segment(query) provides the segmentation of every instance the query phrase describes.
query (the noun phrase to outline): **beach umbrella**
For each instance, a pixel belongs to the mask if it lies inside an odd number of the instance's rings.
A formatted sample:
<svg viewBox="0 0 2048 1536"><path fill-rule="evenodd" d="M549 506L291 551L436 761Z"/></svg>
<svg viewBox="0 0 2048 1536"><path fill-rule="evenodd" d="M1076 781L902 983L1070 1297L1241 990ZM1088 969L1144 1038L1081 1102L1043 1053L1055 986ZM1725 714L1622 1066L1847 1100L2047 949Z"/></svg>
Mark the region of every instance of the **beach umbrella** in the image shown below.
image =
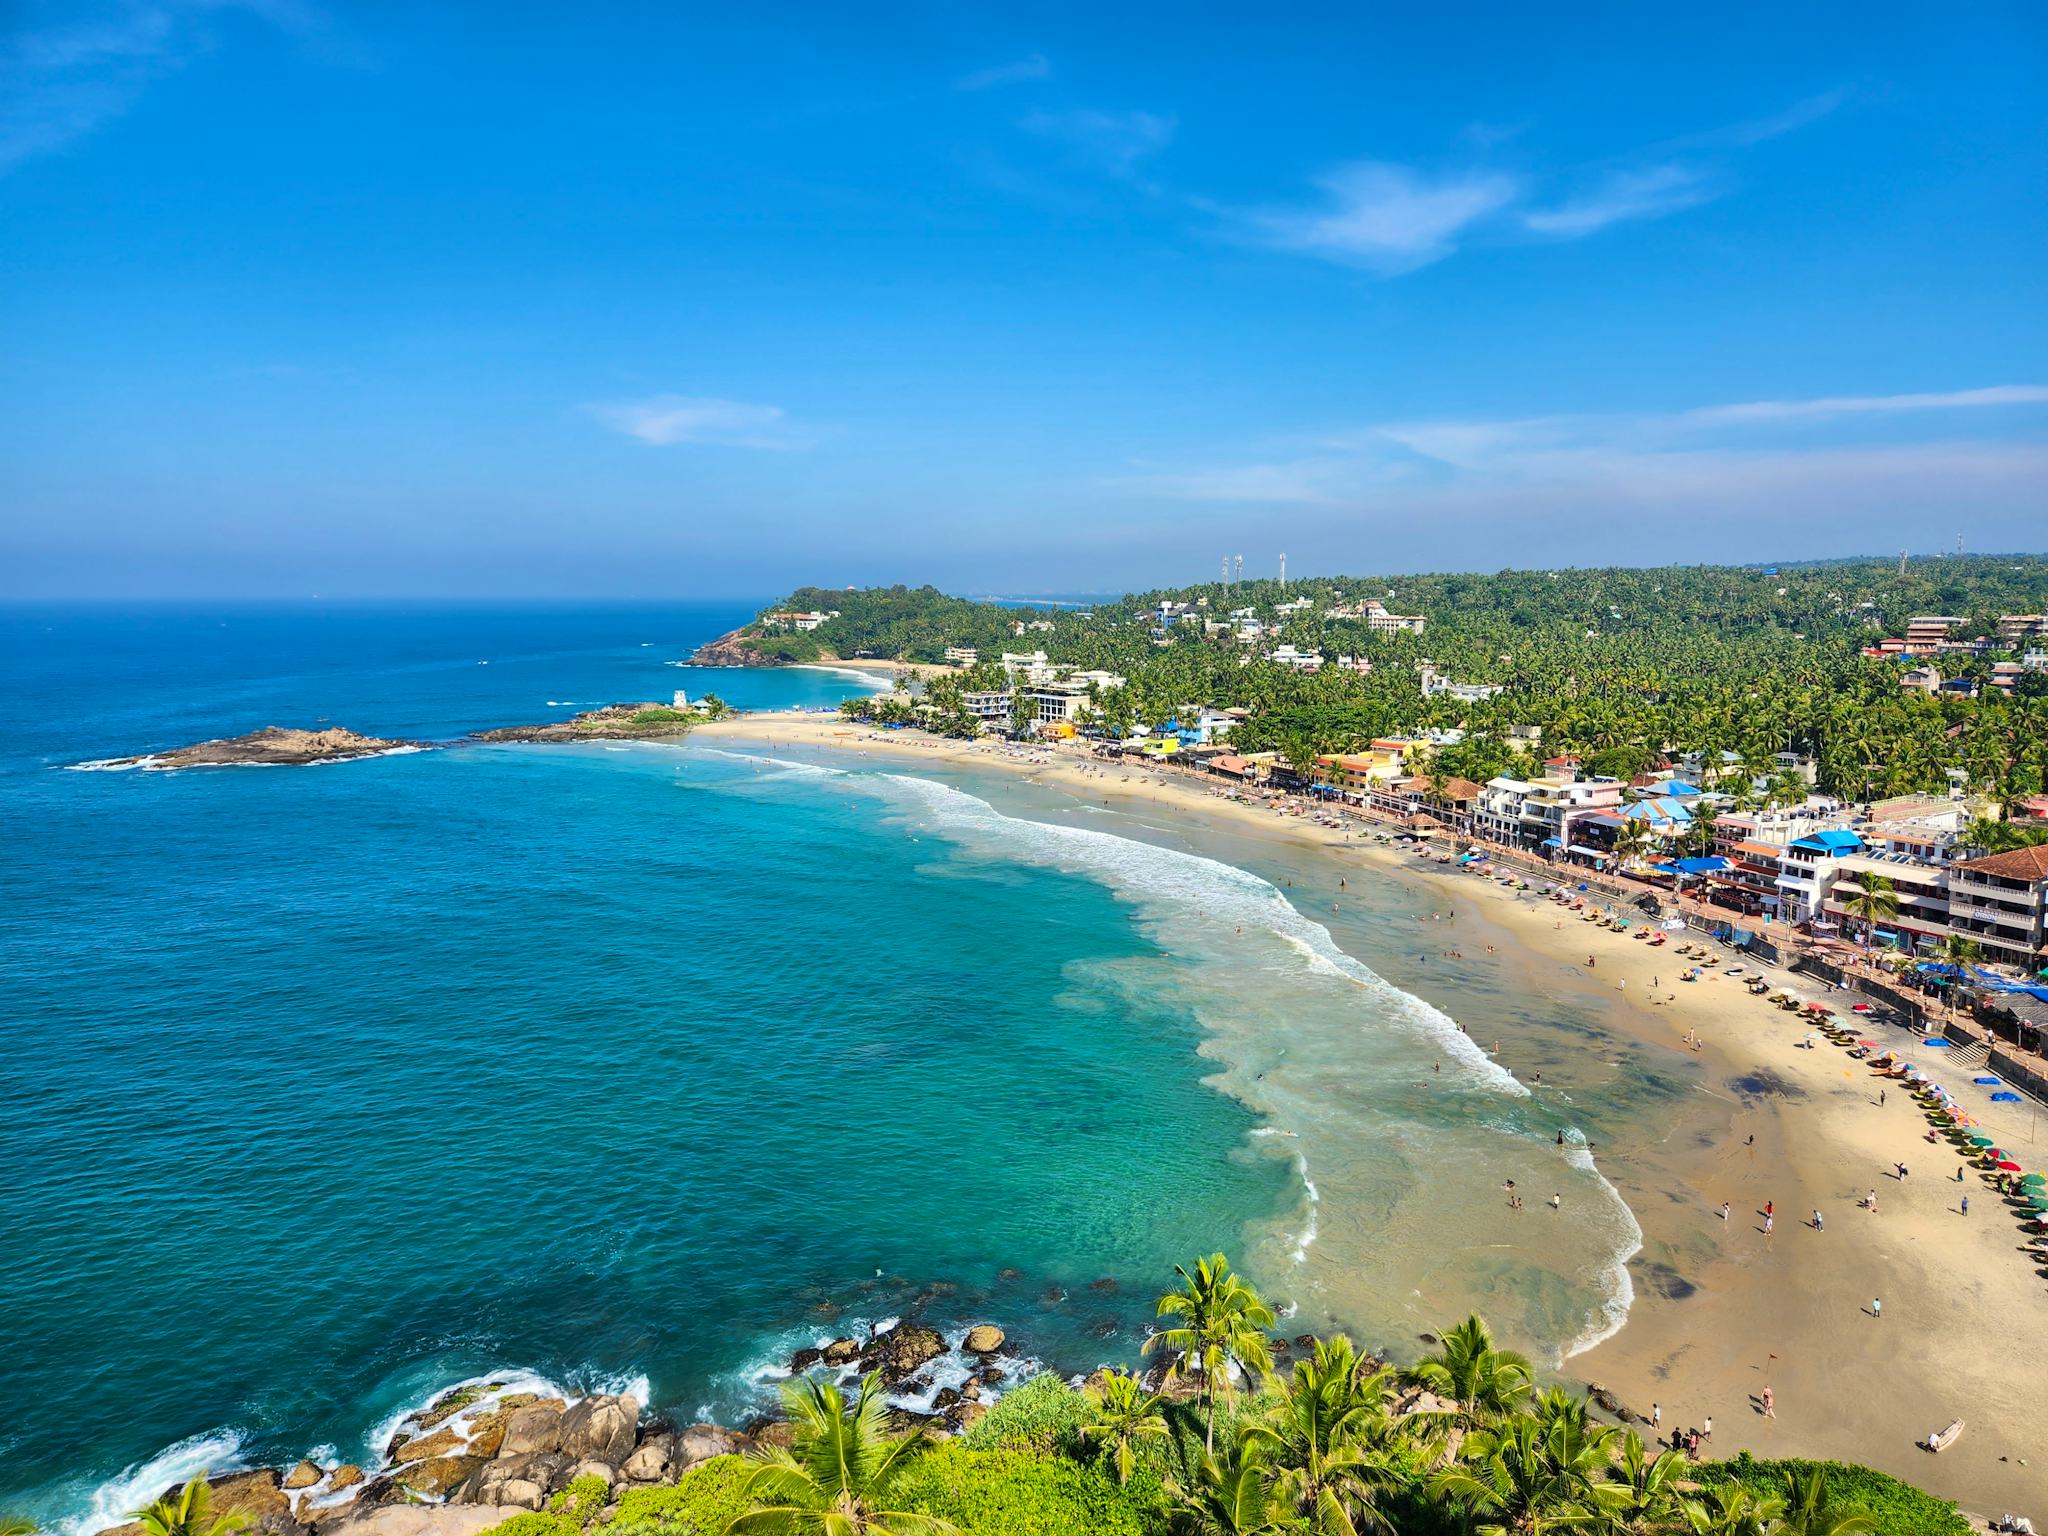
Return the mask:
<svg viewBox="0 0 2048 1536"><path fill-rule="evenodd" d="M1998 1171L2018 1173L2022 1171L2022 1165L2008 1158L1998 1161L1995 1166Z"/></svg>
<svg viewBox="0 0 2048 1536"><path fill-rule="evenodd" d="M1866 1003L1860 1003L1853 1006L1853 1012L1860 1014L1869 1014L1872 1010L1871 1005Z"/></svg>
<svg viewBox="0 0 2048 1536"><path fill-rule="evenodd" d="M2038 1172L2032 1172L2023 1175L2019 1181L2024 1186L2040 1188L2048 1184L2048 1176Z"/></svg>
<svg viewBox="0 0 2048 1536"><path fill-rule="evenodd" d="M1859 1039L1856 1044L1861 1048L1869 1049L1877 1046L1878 1042L1868 1039Z"/></svg>
<svg viewBox="0 0 2048 1536"><path fill-rule="evenodd" d="M1973 1136L1966 1139L1969 1145L1979 1148L1990 1148L1995 1144L1991 1138L1980 1136Z"/></svg>

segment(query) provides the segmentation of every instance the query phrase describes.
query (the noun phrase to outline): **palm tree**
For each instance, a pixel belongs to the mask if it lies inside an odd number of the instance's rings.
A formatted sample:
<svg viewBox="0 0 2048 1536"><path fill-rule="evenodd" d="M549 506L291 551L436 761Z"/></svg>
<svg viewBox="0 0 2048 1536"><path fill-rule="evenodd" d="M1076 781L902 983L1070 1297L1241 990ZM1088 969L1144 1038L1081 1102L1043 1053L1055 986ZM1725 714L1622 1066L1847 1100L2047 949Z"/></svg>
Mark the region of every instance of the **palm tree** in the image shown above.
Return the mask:
<svg viewBox="0 0 2048 1536"><path fill-rule="evenodd" d="M1267 1536L1280 1530L1288 1512L1272 1492L1266 1468L1255 1446L1243 1443L1220 1459L1210 1448L1202 1452L1194 1488L1180 1491L1185 1513L1193 1530L1204 1536Z"/></svg>
<svg viewBox="0 0 2048 1536"><path fill-rule="evenodd" d="M1703 1500L1682 1499L1680 1507L1694 1536L1771 1536L1784 1510L1784 1499L1774 1495L1757 1495L1741 1483L1731 1483L1720 1488L1708 1490Z"/></svg>
<svg viewBox="0 0 2048 1536"><path fill-rule="evenodd" d="M1271 1373L1271 1356L1264 1330L1275 1323L1275 1313L1242 1278L1233 1273L1225 1255L1218 1253L1197 1262L1192 1272L1185 1265L1175 1266L1182 1287L1159 1298L1155 1316L1180 1318L1180 1323L1146 1339L1143 1353L1162 1347L1176 1353L1172 1371L1176 1376L1199 1375L1207 1409L1206 1448L1213 1451L1217 1397L1235 1390L1235 1374L1240 1370L1253 1378Z"/></svg>
<svg viewBox="0 0 2048 1536"><path fill-rule="evenodd" d="M921 1430L896 1440L885 1435L886 1409L879 1372L866 1375L850 1416L839 1387L810 1378L783 1386L782 1395L794 1428L793 1445L754 1451L743 1488L755 1507L733 1518L724 1529L731 1536L760 1532L778 1536L957 1536L956 1528L942 1520L888 1507L905 1472L927 1444Z"/></svg>
<svg viewBox="0 0 2048 1536"><path fill-rule="evenodd" d="M132 1515L141 1524L147 1536L230 1536L251 1524L249 1516L241 1511L233 1511L216 1519L211 1518L211 1494L205 1471L201 1471L174 1494L167 1495Z"/></svg>
<svg viewBox="0 0 2048 1536"><path fill-rule="evenodd" d="M1442 1335L1438 1350L1405 1373L1409 1381L1455 1403L1461 1417L1470 1423L1485 1415L1507 1413L1532 1390L1533 1374L1529 1360L1519 1353L1497 1349L1488 1325L1476 1313Z"/></svg>
<svg viewBox="0 0 2048 1536"><path fill-rule="evenodd" d="M1951 934L1941 942L1940 951L1943 958L1952 964L1963 965L1974 963L1981 957L1981 947L1977 941L1960 935Z"/></svg>
<svg viewBox="0 0 2048 1536"><path fill-rule="evenodd" d="M1413 1448L1392 1424L1387 1409L1392 1373L1359 1356L1350 1340L1342 1335L1318 1343L1313 1359L1296 1363L1292 1379L1266 1417L1243 1427L1243 1442L1259 1447L1272 1467L1274 1495L1321 1536L1359 1536L1359 1532L1392 1530L1378 1505L1381 1494L1413 1474Z"/></svg>
<svg viewBox="0 0 2048 1536"><path fill-rule="evenodd" d="M1895 918L1899 909L1899 899L1895 883L1889 877L1866 872L1860 878L1860 888L1845 901L1846 910L1863 920L1865 947L1872 943L1877 924Z"/></svg>
<svg viewBox="0 0 2048 1536"><path fill-rule="evenodd" d="M1625 820L1613 838L1612 849L1617 870L1639 861L1652 844L1653 836L1641 818L1632 817Z"/></svg>
<svg viewBox="0 0 2048 1536"><path fill-rule="evenodd" d="M32 1521L24 1519L0 1517L0 1536L35 1536L36 1528Z"/></svg>
<svg viewBox="0 0 2048 1536"><path fill-rule="evenodd" d="M1563 1416L1546 1423L1531 1415L1517 1414L1469 1434L1460 1449L1458 1461L1429 1477L1429 1493L1460 1506L1471 1519L1477 1536L1537 1536L1574 1527L1612 1522L1628 1504L1628 1492L1602 1478L1612 1458L1614 1430L1580 1425Z"/></svg>
<svg viewBox="0 0 2048 1536"><path fill-rule="evenodd" d="M1676 1486L1684 1471L1684 1460L1676 1451L1652 1452L1633 1430L1625 1432L1615 1480L1628 1497L1623 1512L1631 1530L1663 1526L1680 1505Z"/></svg>
<svg viewBox="0 0 2048 1536"><path fill-rule="evenodd" d="M1823 1467L1815 1464L1802 1471L1788 1471L1784 1513L1775 1531L1783 1536L1865 1536L1878 1530L1876 1521L1861 1507L1847 1504L1833 1495Z"/></svg>
<svg viewBox="0 0 2048 1536"><path fill-rule="evenodd" d="M1112 1371L1097 1385L1086 1389L1098 1405L1100 1418L1081 1429L1082 1440L1110 1445L1119 1483L1128 1482L1133 1470L1137 1441L1164 1437L1168 1431L1162 1411L1163 1397L1145 1392L1139 1379L1128 1372Z"/></svg>

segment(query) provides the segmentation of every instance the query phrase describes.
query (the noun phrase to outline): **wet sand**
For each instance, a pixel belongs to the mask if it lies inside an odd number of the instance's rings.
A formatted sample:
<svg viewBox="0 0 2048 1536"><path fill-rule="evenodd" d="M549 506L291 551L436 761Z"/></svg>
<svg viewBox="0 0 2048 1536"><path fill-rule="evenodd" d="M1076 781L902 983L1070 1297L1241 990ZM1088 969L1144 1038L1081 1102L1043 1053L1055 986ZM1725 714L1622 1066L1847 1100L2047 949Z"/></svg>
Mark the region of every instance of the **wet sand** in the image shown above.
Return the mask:
<svg viewBox="0 0 2048 1536"><path fill-rule="evenodd" d="M1369 868L1458 908L1455 937L1466 971L1490 970L1494 986L1541 988L1584 1011L1585 1045L1488 1029L1467 1004L1444 999L1476 1039L1504 1034L1502 1058L1526 1083L1540 1070L1553 1088L1590 1098L1631 1063L1689 1079L1691 1092L1646 1130L1630 1126L1595 1154L1643 1228L1643 1250L1630 1266L1636 1300L1618 1334L1564 1364L1564 1376L1600 1383L1638 1413L1660 1403L1665 1431L1713 1420L1715 1453L1836 1457L1881 1467L1984 1513L2033 1509L2048 1493L2048 1453L2040 1450L2031 1361L2048 1334L2048 1290L2011 1211L1971 1170L1956 1184L1958 1157L1946 1141L1929 1145L1919 1107L1900 1091L1879 1106L1877 1079L1833 1044L1801 1049L1807 1030L1723 973L1728 955L1700 982L1680 983L1681 957L1561 913L1557 905L1268 808L1225 800L1203 783L1063 751L1029 750L855 727L829 717L757 715L701 729L699 734L868 753L913 763L1008 768L1096 803L1155 811L1193 831L1257 837L1324 883L1330 860ZM1996 1106L1962 1074L1943 1079L2029 1167L2048 1164L2048 1132L2031 1124L2032 1105ZM1376 970L1427 999L1451 978L1373 957ZM1959 1443L1937 1458L1913 1443L1958 1417L1968 1425ZM1803 1000L1819 998L1817 983L1766 973ZM1776 1418L1763 1418L1756 1399L1767 1384L1775 1392ZM1904 1047L1905 1032L1877 1025L1868 1037ZM1340 1209L1346 1191L1325 1184L1325 1209ZM1773 1232L1762 1232L1765 1202L1774 1205ZM1858 1204L1875 1188L1875 1214Z"/></svg>

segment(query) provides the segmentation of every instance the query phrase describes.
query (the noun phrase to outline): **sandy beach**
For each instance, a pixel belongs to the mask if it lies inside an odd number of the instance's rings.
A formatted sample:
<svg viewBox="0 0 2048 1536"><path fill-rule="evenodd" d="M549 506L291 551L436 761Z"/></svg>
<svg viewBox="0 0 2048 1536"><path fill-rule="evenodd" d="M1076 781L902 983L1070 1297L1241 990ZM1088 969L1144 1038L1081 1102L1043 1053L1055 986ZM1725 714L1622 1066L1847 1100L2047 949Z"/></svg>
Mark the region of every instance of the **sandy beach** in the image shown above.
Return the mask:
<svg viewBox="0 0 2048 1536"><path fill-rule="evenodd" d="M1681 1059L1700 1099L1648 1141L1597 1147L1598 1164L1635 1212L1645 1243L1631 1267L1636 1298L1625 1328L1566 1364L1565 1376L1598 1383L1640 1414L1659 1404L1664 1430L1713 1422L1712 1452L1853 1459L1897 1474L1985 1514L2039 1508L2048 1486L2048 1453L2040 1449L2031 1360L2048 1331L2048 1291L2009 1208L1942 1142L1929 1144L1922 1111L1901 1091L1879 1104L1879 1080L1832 1043L1804 1049L1807 1030L1723 973L1730 955L1697 982L1680 982L1681 958L1561 912L1555 904L1263 806L1232 801L1203 783L1135 766L1100 763L1077 749L1027 749L991 741L965 743L853 725L831 716L758 714L699 728L698 737L869 754L912 765L1009 769L1097 803L1144 805L1193 822L1355 863L1422 890L1454 893L1462 945L1496 942L1497 960L1543 985L1561 977L1604 1032L1638 1050ZM2032 1104L1998 1105L1953 1073L1944 1078L2001 1143L2019 1147L2029 1168L2048 1161ZM1914 1443L1957 1418L1967 1425L1959 1443L1937 1457ZM1818 983L1767 973L1801 1000L1819 998ZM1905 1032L1880 1025L1870 1035L1890 1048L1910 1042ZM1485 1019L1460 1018L1476 1039L1492 1034ZM1761 1413L1764 1387L1774 1390L1775 1417Z"/></svg>

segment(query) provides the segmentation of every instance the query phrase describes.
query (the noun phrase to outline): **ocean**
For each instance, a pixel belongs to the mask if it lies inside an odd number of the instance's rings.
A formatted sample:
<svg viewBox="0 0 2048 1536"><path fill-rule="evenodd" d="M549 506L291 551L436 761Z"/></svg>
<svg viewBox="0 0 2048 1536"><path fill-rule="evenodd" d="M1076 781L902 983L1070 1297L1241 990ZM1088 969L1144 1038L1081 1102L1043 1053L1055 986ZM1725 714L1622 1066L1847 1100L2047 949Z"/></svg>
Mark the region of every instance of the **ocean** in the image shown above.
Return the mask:
<svg viewBox="0 0 2048 1536"><path fill-rule="evenodd" d="M520 1371L578 1390L627 1387L675 1418L743 1419L767 1406L792 1350L897 1317L1003 1326L1013 1372L1133 1359L1172 1264L1223 1247L1305 1328L1340 1323L1399 1353L1472 1306L1556 1361L1625 1318L1636 1223L1582 1144L1658 1114L1685 1090L1640 1064L1605 1060L1571 1091L1532 1096L1478 1044L1492 1034L1566 1083L1601 1037L1566 984L1457 959L1426 890L1338 869L1337 857L1130 813L1011 777L705 739L682 745L478 746L300 768L74 772L75 765L270 725L324 722L432 742L606 702L715 691L742 708L826 707L873 681L820 669L704 672L683 659L752 610L728 606L17 608L0 613L9 710L0 769L0 1000L7 1023L0 1175L10 1213L0 1312L11 1411L0 1423L0 1505L80 1533L117 1520L176 1476L317 1454L374 1464L393 1419L455 1381ZM1563 1209L1509 1213L1506 1177Z"/></svg>

